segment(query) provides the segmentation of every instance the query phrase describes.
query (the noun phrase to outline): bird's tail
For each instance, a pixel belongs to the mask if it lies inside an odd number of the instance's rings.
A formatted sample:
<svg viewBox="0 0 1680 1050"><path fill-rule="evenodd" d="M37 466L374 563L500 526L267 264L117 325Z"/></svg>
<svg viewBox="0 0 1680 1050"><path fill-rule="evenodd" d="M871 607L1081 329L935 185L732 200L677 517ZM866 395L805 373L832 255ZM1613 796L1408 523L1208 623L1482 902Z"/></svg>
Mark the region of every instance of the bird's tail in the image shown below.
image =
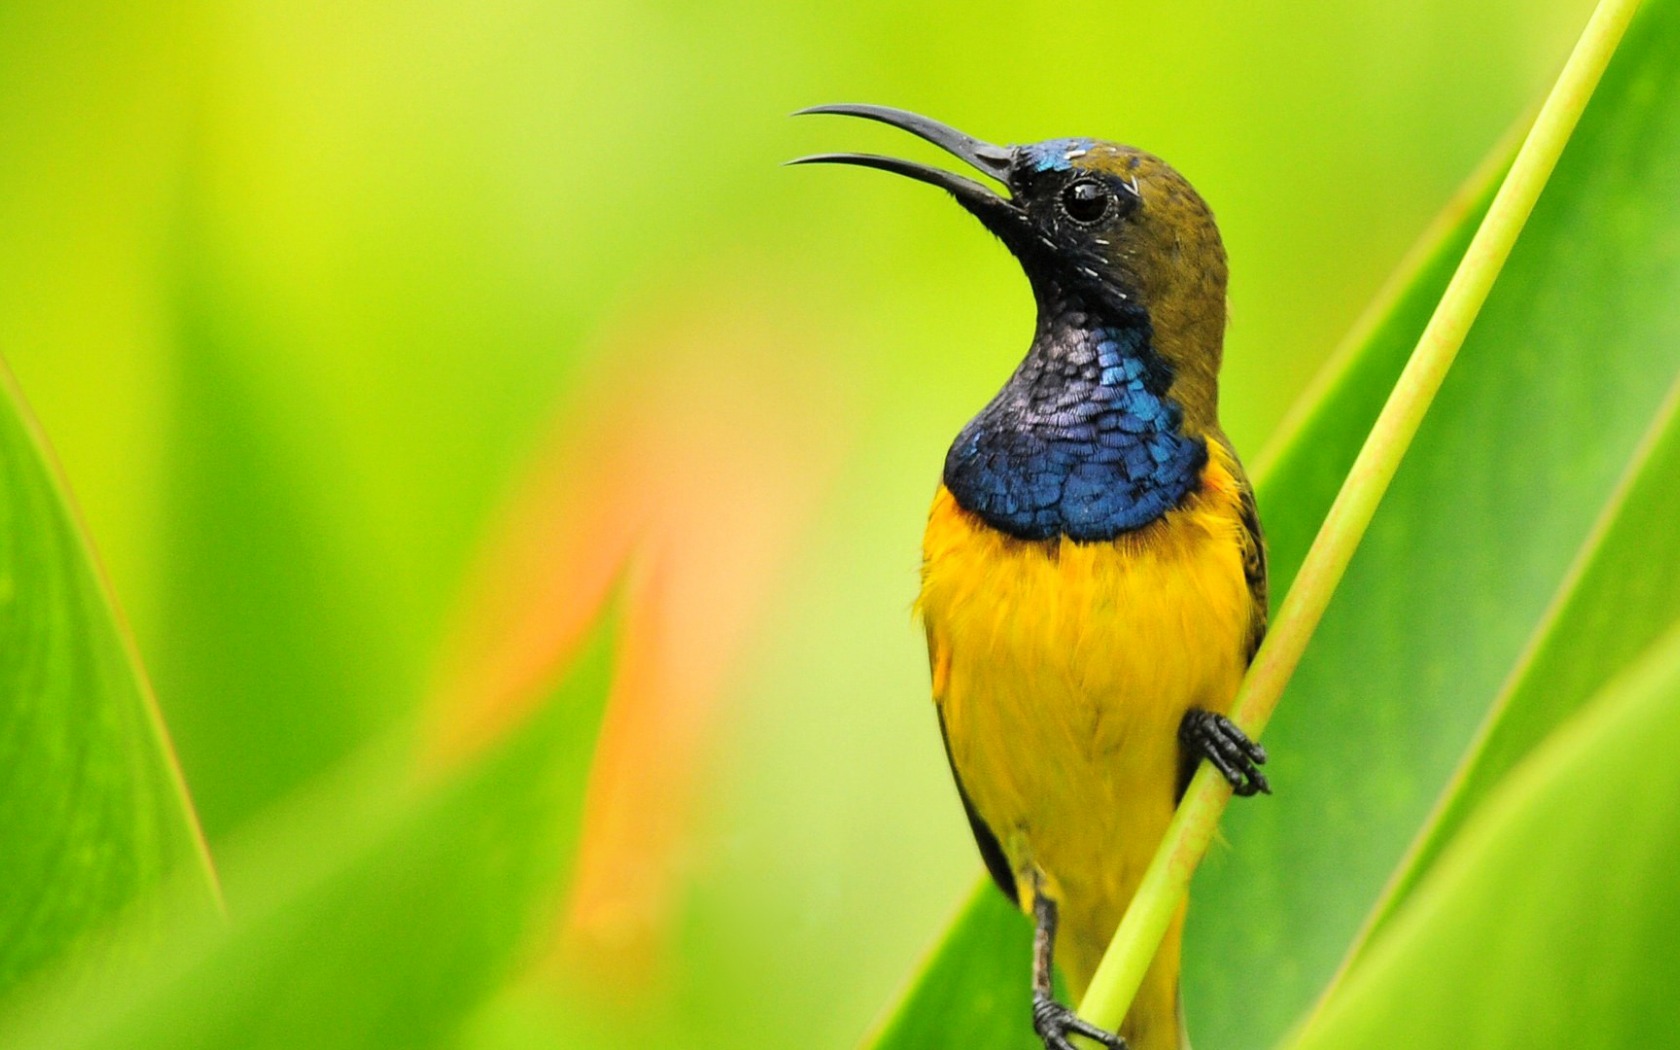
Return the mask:
<svg viewBox="0 0 1680 1050"><path fill-rule="evenodd" d="M1182 932L1185 912L1182 906L1165 936L1155 959L1146 974L1120 1031L1132 1050L1189 1050L1189 1041L1184 1025L1179 983ZM1082 951L1074 947L1061 961L1075 1002L1082 999L1108 940L1107 936Z"/></svg>
<svg viewBox="0 0 1680 1050"><path fill-rule="evenodd" d="M1178 990L1177 973L1170 974L1170 986L1163 988L1152 987L1150 979L1146 979L1120 1031L1132 1050L1189 1050L1189 1041L1183 1021L1183 1012Z"/></svg>

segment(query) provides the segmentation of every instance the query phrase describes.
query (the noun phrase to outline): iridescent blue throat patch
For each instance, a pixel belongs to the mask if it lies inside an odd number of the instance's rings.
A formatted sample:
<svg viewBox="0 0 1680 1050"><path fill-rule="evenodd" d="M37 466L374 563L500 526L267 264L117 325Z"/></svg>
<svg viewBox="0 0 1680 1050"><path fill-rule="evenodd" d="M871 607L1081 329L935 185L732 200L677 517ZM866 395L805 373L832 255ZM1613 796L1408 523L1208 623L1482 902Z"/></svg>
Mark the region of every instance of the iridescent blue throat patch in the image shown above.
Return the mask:
<svg viewBox="0 0 1680 1050"><path fill-rule="evenodd" d="M1045 539L1061 534L1079 541L1105 541L1151 523L1177 505L1197 483L1207 459L1206 442L1181 434L1182 409L1166 395L1172 374L1150 347L1147 323L1134 326L1065 329L1042 337L1000 394L962 430L947 456L943 480L959 504L999 531L1024 539Z"/></svg>

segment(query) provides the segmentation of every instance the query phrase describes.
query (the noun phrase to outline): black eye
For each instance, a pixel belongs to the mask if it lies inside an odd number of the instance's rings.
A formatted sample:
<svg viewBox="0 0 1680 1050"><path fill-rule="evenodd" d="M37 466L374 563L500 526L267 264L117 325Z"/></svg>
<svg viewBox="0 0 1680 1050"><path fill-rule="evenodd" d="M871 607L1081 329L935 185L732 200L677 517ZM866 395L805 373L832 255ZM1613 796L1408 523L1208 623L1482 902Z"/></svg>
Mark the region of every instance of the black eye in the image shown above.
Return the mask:
<svg viewBox="0 0 1680 1050"><path fill-rule="evenodd" d="M1063 190L1061 197L1062 207L1070 219L1082 224L1093 224L1104 218L1113 204L1114 196L1108 188L1095 181L1087 179L1073 182Z"/></svg>

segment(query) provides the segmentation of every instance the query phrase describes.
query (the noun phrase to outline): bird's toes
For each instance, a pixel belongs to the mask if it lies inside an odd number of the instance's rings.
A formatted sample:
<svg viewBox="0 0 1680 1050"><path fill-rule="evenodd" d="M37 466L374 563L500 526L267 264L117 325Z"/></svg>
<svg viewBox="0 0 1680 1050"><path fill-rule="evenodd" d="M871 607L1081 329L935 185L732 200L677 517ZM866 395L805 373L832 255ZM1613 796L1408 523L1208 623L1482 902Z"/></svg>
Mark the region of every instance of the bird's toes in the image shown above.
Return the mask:
<svg viewBox="0 0 1680 1050"><path fill-rule="evenodd" d="M1044 995L1035 995L1033 1010L1034 1028L1047 1050L1075 1050L1069 1039L1070 1034L1081 1035L1097 1042L1109 1050L1128 1050L1128 1043L1119 1035L1096 1026L1078 1017L1072 1009Z"/></svg>
<svg viewBox="0 0 1680 1050"><path fill-rule="evenodd" d="M1271 794L1269 781L1258 767L1268 760L1265 750L1225 716L1195 708L1186 714L1180 728L1181 741L1210 762L1231 786L1235 794L1246 797L1261 793Z"/></svg>

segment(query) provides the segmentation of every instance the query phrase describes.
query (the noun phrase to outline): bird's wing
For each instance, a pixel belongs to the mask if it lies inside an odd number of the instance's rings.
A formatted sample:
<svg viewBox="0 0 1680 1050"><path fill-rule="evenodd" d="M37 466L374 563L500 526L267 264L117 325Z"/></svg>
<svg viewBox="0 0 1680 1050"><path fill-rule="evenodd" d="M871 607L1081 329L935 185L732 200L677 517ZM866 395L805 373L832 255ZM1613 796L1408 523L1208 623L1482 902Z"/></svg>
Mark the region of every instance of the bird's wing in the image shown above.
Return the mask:
<svg viewBox="0 0 1680 1050"><path fill-rule="evenodd" d="M981 856L990 875L999 888L1012 902L1019 904L1018 886L1011 866L997 837L979 814L966 791L952 755L942 709L939 714L941 733L953 779Z"/></svg>
<svg viewBox="0 0 1680 1050"><path fill-rule="evenodd" d="M1242 553L1244 574L1251 594L1253 613L1249 635L1246 641L1245 659L1251 661L1266 633L1269 612L1268 599L1268 577L1265 544L1253 488L1228 438L1221 432L1214 435L1226 452L1239 489L1239 511L1242 530Z"/></svg>

